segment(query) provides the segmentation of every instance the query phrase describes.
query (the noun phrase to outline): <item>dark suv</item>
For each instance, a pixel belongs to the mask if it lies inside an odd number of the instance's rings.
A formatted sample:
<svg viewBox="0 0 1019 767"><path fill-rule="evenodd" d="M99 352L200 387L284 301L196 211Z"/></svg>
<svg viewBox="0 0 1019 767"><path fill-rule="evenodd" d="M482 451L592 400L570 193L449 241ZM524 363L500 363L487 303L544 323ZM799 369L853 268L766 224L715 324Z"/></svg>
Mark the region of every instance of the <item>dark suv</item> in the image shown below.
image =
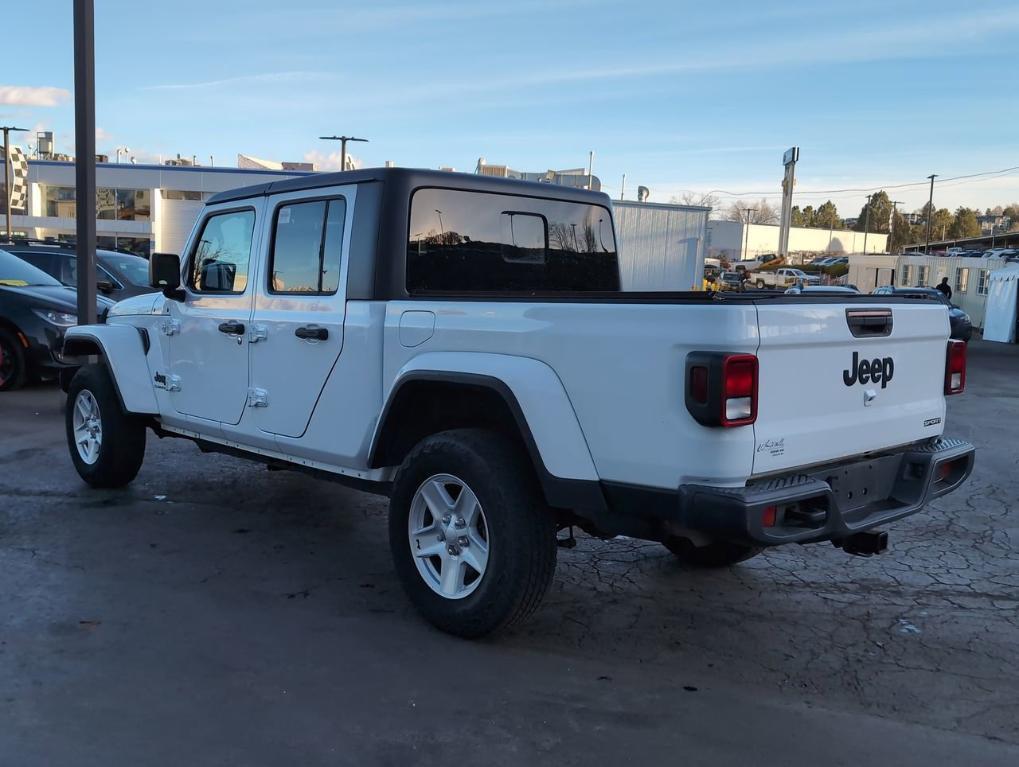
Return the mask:
<svg viewBox="0 0 1019 767"><path fill-rule="evenodd" d="M100 293L116 301L136 295L154 292L148 282L148 260L132 254L101 249L96 252L97 288ZM47 273L66 286L77 287L77 254L74 245L56 242L16 241L9 243L0 243L0 247Z"/></svg>
<svg viewBox="0 0 1019 767"><path fill-rule="evenodd" d="M57 376L62 369L77 367L80 362L68 366L61 353L65 330L77 324L76 307L77 297L75 292L47 274L6 251L0 250L0 391L15 389L30 380ZM114 302L100 296L97 300L98 316L102 322Z"/></svg>
<svg viewBox="0 0 1019 767"><path fill-rule="evenodd" d="M967 313L948 299L941 291L931 287L901 287L883 286L873 290L872 295L893 295L899 297L933 298L943 303L948 307L951 332L950 338L969 342L972 336L972 327L971 320Z"/></svg>

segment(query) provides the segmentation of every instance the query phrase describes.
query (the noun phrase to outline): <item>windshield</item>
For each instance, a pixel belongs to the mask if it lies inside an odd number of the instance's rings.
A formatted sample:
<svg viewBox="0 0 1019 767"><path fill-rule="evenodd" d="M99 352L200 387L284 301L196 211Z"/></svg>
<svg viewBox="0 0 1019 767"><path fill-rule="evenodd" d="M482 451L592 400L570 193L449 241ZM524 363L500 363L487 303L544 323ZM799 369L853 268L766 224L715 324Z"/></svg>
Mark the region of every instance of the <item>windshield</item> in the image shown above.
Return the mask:
<svg viewBox="0 0 1019 767"><path fill-rule="evenodd" d="M8 252L0 250L0 286L14 287L37 286L61 286L61 283L49 275Z"/></svg>
<svg viewBox="0 0 1019 767"><path fill-rule="evenodd" d="M103 253L100 259L103 264L114 271L126 281L136 286L149 286L149 262L142 257L123 254Z"/></svg>

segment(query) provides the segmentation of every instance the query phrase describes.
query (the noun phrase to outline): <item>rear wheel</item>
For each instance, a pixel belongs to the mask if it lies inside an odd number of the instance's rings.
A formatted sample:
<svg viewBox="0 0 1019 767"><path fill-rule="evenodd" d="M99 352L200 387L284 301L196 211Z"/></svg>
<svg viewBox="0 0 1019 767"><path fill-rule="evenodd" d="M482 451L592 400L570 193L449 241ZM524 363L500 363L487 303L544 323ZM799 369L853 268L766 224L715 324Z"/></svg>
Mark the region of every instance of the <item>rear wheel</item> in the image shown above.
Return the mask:
<svg viewBox="0 0 1019 767"><path fill-rule="evenodd" d="M426 619L442 631L473 639L504 629L526 618L538 607L552 580L556 563L555 519L546 507L529 463L513 443L497 433L478 429L458 429L430 436L417 445L404 461L394 483L389 512L390 544L396 571L411 602Z"/></svg>
<svg viewBox="0 0 1019 767"><path fill-rule="evenodd" d="M674 538L663 543L675 557L685 564L698 567L709 568L718 568L730 566L747 560L761 553L764 548L721 541L716 541L700 547L695 546L686 538Z"/></svg>
<svg viewBox="0 0 1019 767"><path fill-rule="evenodd" d="M28 377L27 362L23 347L14 333L6 329L0 328L0 391L7 391L17 389L25 384Z"/></svg>
<svg viewBox="0 0 1019 767"><path fill-rule="evenodd" d="M145 446L145 425L142 419L123 412L114 384L105 366L89 365L79 369L69 385L65 421L69 451L76 470L84 481L96 488L123 487L135 478L143 462Z"/></svg>

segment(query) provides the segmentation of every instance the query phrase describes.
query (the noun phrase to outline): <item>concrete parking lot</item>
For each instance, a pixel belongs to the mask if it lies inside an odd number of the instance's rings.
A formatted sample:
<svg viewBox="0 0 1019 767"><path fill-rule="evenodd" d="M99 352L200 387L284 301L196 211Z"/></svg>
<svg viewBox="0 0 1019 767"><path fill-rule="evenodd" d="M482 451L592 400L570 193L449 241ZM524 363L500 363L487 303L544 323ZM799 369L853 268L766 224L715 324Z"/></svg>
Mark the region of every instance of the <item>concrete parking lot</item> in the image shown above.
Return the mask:
<svg viewBox="0 0 1019 767"><path fill-rule="evenodd" d="M479 644L455 640L428 628L411 610L390 570L385 529L385 500L224 456L203 456L191 443L149 437L147 459L138 480L124 491L92 491L74 474L64 445L61 392L47 385L0 397L0 765L196 765L441 764L456 759L478 764L1019 764L1019 480L1015 444L1019 414L1019 350L978 341L971 344L968 391L950 402L948 431L978 445L977 468L966 489L889 528L891 552L872 559L852 558L827 545L778 549L729 570L707 573L684 569L659 545L581 538L576 550L561 550L554 588L538 615L512 634Z"/></svg>

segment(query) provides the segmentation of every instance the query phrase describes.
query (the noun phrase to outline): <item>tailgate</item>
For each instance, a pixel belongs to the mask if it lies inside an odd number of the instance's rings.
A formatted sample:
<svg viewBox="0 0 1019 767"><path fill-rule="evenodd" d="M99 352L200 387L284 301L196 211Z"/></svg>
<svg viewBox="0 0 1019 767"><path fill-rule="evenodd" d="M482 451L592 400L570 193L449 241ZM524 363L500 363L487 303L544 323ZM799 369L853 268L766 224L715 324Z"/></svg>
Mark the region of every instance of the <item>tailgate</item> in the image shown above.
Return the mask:
<svg viewBox="0 0 1019 767"><path fill-rule="evenodd" d="M944 374L949 327L948 314L943 305L922 301L898 303L758 303L758 318L760 335L758 415L755 426L754 476L771 473L899 446L942 434L945 413Z"/></svg>

